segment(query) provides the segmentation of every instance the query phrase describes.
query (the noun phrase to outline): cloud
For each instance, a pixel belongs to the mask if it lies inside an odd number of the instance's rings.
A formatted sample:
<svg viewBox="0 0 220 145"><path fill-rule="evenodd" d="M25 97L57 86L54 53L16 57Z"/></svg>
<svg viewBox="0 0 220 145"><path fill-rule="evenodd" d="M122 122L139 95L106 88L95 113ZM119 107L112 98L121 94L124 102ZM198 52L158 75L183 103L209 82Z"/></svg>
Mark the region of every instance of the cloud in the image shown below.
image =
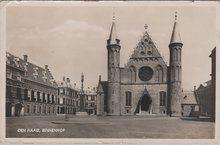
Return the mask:
<svg viewBox="0 0 220 145"><path fill-rule="evenodd" d="M50 29L48 32L55 33L65 33L65 34L70 32L80 34L78 33L87 32L96 32L93 34L100 33L107 33L107 31L103 28L99 26L94 24L90 24L84 21L78 21L70 19L66 21L63 24L56 27Z"/></svg>

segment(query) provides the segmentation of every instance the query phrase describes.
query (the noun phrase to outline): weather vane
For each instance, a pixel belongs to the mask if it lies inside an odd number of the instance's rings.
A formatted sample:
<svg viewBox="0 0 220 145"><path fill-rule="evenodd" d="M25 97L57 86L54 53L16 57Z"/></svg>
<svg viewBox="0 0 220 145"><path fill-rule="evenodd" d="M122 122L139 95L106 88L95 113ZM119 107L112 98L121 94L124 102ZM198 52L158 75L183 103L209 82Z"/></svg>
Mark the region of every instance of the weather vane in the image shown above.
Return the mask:
<svg viewBox="0 0 220 145"><path fill-rule="evenodd" d="M175 22L177 19L177 11L175 11Z"/></svg>

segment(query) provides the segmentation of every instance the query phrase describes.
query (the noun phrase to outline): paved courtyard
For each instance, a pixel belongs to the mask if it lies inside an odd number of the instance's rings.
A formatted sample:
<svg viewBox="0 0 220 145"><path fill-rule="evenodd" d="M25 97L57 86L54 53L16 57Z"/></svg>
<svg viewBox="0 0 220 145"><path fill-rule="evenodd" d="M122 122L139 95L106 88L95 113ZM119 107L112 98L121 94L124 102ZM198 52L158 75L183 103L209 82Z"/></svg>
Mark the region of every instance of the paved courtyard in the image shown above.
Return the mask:
<svg viewBox="0 0 220 145"><path fill-rule="evenodd" d="M115 117L111 116L107 117L102 117L97 120L85 121L80 120L76 121L64 121L64 117L59 117L32 117L6 118L6 137L24 137L22 138L34 137L49 138L47 137L55 138L59 137L60 138L190 138L188 139L200 138L204 139L209 138L214 138L215 126L214 122L190 119L185 119L165 117Z"/></svg>

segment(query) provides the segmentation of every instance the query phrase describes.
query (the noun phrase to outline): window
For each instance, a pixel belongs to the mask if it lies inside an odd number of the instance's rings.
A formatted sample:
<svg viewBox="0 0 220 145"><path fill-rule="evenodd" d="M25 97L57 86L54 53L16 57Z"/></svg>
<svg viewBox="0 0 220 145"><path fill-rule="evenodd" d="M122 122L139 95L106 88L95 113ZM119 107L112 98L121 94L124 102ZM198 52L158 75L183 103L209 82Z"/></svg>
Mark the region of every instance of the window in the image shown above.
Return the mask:
<svg viewBox="0 0 220 145"><path fill-rule="evenodd" d="M160 92L160 106L166 106L166 92L162 92L164 91Z"/></svg>
<svg viewBox="0 0 220 145"><path fill-rule="evenodd" d="M48 94L47 97L47 103L50 103L50 94Z"/></svg>
<svg viewBox="0 0 220 145"><path fill-rule="evenodd" d="M6 97L10 98L12 93L11 92L11 86L7 86L6 89Z"/></svg>
<svg viewBox="0 0 220 145"><path fill-rule="evenodd" d="M156 68L156 75L155 73L156 81L159 82L163 82L163 69L159 64Z"/></svg>
<svg viewBox="0 0 220 145"><path fill-rule="evenodd" d="M132 93L128 91L126 93L126 106L131 106L132 102L131 104L132 100Z"/></svg>
<svg viewBox="0 0 220 145"><path fill-rule="evenodd" d="M129 79L131 83L134 82L136 82L136 70L134 66L130 66L129 71Z"/></svg>
<svg viewBox="0 0 220 145"><path fill-rule="evenodd" d="M7 68L6 73L7 78L10 78L11 80L12 76L12 72L8 69Z"/></svg>
<svg viewBox="0 0 220 145"><path fill-rule="evenodd" d="M17 98L20 99L21 99L21 88L17 88Z"/></svg>
<svg viewBox="0 0 220 145"><path fill-rule="evenodd" d="M58 104L60 104L60 98L58 98Z"/></svg>
<svg viewBox="0 0 220 145"><path fill-rule="evenodd" d="M33 75L35 78L36 80L38 77L38 67L34 67L33 70L34 70Z"/></svg>
<svg viewBox="0 0 220 145"><path fill-rule="evenodd" d="M45 93L43 93L43 102L46 102L45 97Z"/></svg>
<svg viewBox="0 0 220 145"><path fill-rule="evenodd" d="M31 94L31 101L35 101L34 95L34 91L32 89Z"/></svg>
<svg viewBox="0 0 220 145"><path fill-rule="evenodd" d="M88 96L88 100L91 100L91 96Z"/></svg>
<svg viewBox="0 0 220 145"><path fill-rule="evenodd" d="M37 92L37 101L40 102L41 102L40 96L40 92Z"/></svg>
<svg viewBox="0 0 220 145"><path fill-rule="evenodd" d="M28 95L28 90L26 88L24 91L24 100L29 100Z"/></svg>
<svg viewBox="0 0 220 145"><path fill-rule="evenodd" d="M52 95L52 104L56 103L54 101L54 95Z"/></svg>

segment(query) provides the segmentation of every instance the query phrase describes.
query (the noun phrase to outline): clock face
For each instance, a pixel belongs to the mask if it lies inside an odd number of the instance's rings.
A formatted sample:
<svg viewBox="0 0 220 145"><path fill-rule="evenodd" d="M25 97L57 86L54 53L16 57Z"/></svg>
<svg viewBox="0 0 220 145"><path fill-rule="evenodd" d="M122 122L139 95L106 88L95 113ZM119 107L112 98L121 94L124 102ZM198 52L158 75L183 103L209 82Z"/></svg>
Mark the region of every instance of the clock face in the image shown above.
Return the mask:
<svg viewBox="0 0 220 145"><path fill-rule="evenodd" d="M141 67L139 70L139 74L138 74L140 79L143 81L148 81L152 78L153 74L153 72L152 68L151 68L147 66L143 66L145 67Z"/></svg>

